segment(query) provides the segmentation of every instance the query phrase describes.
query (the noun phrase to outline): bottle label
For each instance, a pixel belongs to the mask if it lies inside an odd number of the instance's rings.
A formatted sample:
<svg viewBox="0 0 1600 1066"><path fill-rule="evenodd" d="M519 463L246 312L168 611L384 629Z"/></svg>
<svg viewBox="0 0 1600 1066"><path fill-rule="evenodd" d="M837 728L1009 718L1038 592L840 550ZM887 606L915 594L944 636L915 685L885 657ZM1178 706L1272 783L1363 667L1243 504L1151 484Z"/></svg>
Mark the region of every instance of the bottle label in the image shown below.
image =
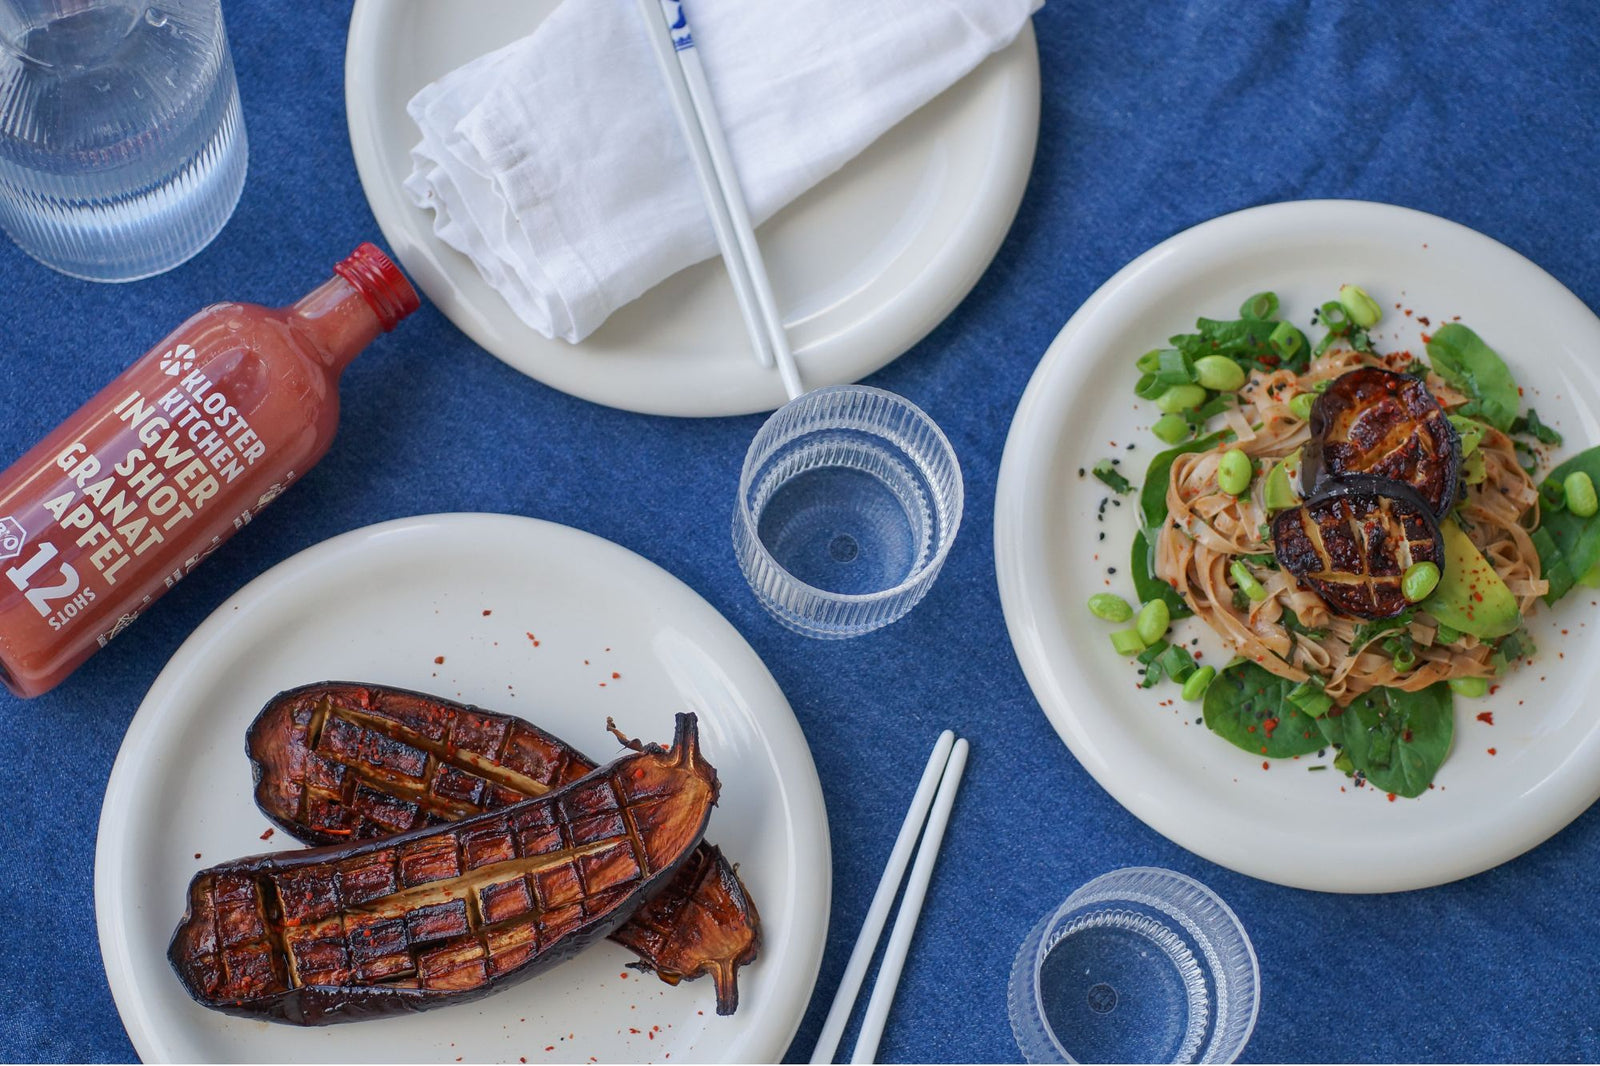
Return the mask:
<svg viewBox="0 0 1600 1066"><path fill-rule="evenodd" d="M189 527L217 501L224 488L247 473L268 451L247 418L203 369L195 369L195 349L181 343L162 355L157 366L170 384L158 391L132 387L116 402L106 420L60 450L53 459L60 479L30 518L35 529L25 529L18 516L0 517L0 571L53 631L66 632L89 614L90 605L111 594L119 579L141 572L129 562L189 536ZM222 534L199 546L164 576L164 588L171 588L223 542ZM101 646L120 633L163 588L152 592L97 637ZM255 505L233 519L233 529L241 528L270 496L264 493Z"/></svg>

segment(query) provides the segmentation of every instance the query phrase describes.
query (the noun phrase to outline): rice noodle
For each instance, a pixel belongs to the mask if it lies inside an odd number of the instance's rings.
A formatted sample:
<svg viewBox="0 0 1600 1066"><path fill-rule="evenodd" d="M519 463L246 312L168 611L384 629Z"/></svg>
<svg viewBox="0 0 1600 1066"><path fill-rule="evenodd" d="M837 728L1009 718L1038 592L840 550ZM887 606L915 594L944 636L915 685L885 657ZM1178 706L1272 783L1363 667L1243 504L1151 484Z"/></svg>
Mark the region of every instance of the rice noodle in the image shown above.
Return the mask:
<svg viewBox="0 0 1600 1066"><path fill-rule="evenodd" d="M1239 392L1239 405L1223 417L1236 436L1210 450L1179 455L1172 464L1166 494L1169 517L1157 536L1154 573L1178 591L1197 615L1240 654L1280 677L1302 682L1313 672L1324 680L1325 692L1342 705L1377 685L1415 691L1444 679L1494 676L1493 647L1465 634L1446 644L1436 642L1437 628L1427 619L1409 624L1418 662L1412 670L1397 672L1380 639L1351 648L1359 620L1333 614L1321 598L1286 571L1246 563L1268 594L1260 601L1237 604L1228 571L1239 556L1271 554L1274 547L1266 535L1269 515L1263 499L1265 477L1255 477L1250 494L1237 498L1218 489L1215 472L1225 449L1240 447L1262 471L1309 442L1309 424L1293 415L1288 404L1295 395L1357 367L1385 363L1350 350L1335 350L1315 360L1304 374L1255 372ZM1480 484L1468 486L1460 510L1468 535L1514 595L1525 617L1548 588L1528 531L1538 525L1538 492L1518 461L1509 436L1491 428L1479 443L1487 474ZM1464 404L1467 398L1430 373L1428 389L1446 409ZM1321 631L1318 635L1290 631L1284 611L1292 611L1301 629Z"/></svg>

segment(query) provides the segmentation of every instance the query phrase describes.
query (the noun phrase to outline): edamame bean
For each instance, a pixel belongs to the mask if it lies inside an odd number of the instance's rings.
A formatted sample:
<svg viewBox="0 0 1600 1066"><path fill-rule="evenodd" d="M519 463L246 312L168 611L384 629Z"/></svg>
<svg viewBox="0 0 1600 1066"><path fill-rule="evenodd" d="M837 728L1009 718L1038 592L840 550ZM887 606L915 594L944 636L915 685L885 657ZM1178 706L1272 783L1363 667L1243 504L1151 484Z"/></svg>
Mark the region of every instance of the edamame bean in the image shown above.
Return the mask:
<svg viewBox="0 0 1600 1066"><path fill-rule="evenodd" d="M1244 385L1246 378L1245 370L1231 358L1221 355L1208 355L1195 361L1194 367L1198 384L1206 388L1221 392L1235 392Z"/></svg>
<svg viewBox="0 0 1600 1066"><path fill-rule="evenodd" d="M1216 476L1219 489L1234 496L1243 495L1249 488L1253 474L1253 467L1250 459L1241 449L1232 448L1224 452L1219 462Z"/></svg>
<svg viewBox="0 0 1600 1066"><path fill-rule="evenodd" d="M1146 646L1135 630L1130 628L1113 632L1110 636L1111 643L1118 654L1125 656L1134 656L1144 651Z"/></svg>
<svg viewBox="0 0 1600 1066"><path fill-rule="evenodd" d="M1600 499L1597 499L1596 490L1592 480L1588 474L1580 470L1568 475L1563 482L1568 510L1578 517L1590 517L1600 511Z"/></svg>
<svg viewBox="0 0 1600 1066"><path fill-rule="evenodd" d="M1448 683L1453 692L1467 698L1480 698L1486 695L1488 691L1489 683L1486 678L1479 677L1451 678Z"/></svg>
<svg viewBox="0 0 1600 1066"><path fill-rule="evenodd" d="M1297 418L1303 420L1309 419L1316 397L1315 392L1304 392L1296 395L1289 401L1289 408L1292 415Z"/></svg>
<svg viewBox="0 0 1600 1066"><path fill-rule="evenodd" d="M1155 403L1162 412L1174 413L1197 407L1206 400L1206 390L1198 385L1190 384L1174 385L1156 398Z"/></svg>
<svg viewBox="0 0 1600 1066"><path fill-rule="evenodd" d="M1345 284L1339 288L1339 302L1355 324L1363 329L1370 328L1380 320L1382 312L1378 304L1360 286Z"/></svg>
<svg viewBox="0 0 1600 1066"><path fill-rule="evenodd" d="M1413 564L1407 568L1402 577L1402 591L1407 601L1414 603L1420 602L1433 592L1439 583L1441 572L1437 564L1430 561L1420 561Z"/></svg>
<svg viewBox="0 0 1600 1066"><path fill-rule="evenodd" d="M1164 636L1170 625L1171 620L1170 609L1164 600L1157 599L1144 604L1138 614L1134 628L1139 638L1148 647Z"/></svg>
<svg viewBox="0 0 1600 1066"><path fill-rule="evenodd" d="M1246 596L1251 602L1259 602L1265 599L1267 594L1265 589L1248 569L1243 562L1235 560L1230 567L1230 573L1236 585Z"/></svg>
<svg viewBox="0 0 1600 1066"><path fill-rule="evenodd" d="M1100 593L1090 597L1088 601L1088 609L1096 617L1112 623L1123 623L1132 618L1134 613L1132 607L1121 597L1111 593Z"/></svg>
<svg viewBox="0 0 1600 1066"><path fill-rule="evenodd" d="M1180 415L1176 413L1167 413L1159 417L1151 427L1151 431L1161 440L1168 444L1176 444L1188 438L1191 433L1189 423Z"/></svg>
<svg viewBox="0 0 1600 1066"><path fill-rule="evenodd" d="M1207 665L1195 671L1183 684L1181 693L1184 700L1191 702L1196 702L1203 698L1204 694L1215 677L1216 671L1214 667Z"/></svg>

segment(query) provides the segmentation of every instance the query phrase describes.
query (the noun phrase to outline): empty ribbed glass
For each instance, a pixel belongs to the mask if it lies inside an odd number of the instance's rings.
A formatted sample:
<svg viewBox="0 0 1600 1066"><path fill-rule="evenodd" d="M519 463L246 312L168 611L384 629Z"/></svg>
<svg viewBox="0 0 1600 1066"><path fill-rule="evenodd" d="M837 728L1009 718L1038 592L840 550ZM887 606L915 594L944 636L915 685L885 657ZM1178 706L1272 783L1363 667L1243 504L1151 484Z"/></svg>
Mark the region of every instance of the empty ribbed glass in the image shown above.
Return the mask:
<svg viewBox="0 0 1600 1066"><path fill-rule="evenodd" d="M781 623L802 634L820 638L855 637L897 620L923 598L940 570L960 523L964 491L958 461L945 435L919 408L897 395L866 385L820 388L793 400L773 414L758 432L746 456L733 517L733 540L739 564L759 600Z"/></svg>
<svg viewBox="0 0 1600 1066"><path fill-rule="evenodd" d="M234 71L218 0L0 0L0 225L28 255L64 273L91 280L125 281L160 273L188 259L210 242L230 217L244 184L248 151Z"/></svg>
<svg viewBox="0 0 1600 1066"><path fill-rule="evenodd" d="M1183 874L1155 868L1128 868L1091 880L1040 921L1025 939L1015 959L1008 990L1008 1012L1018 1044L1029 1063L1115 1063L1130 1062L1231 1063L1239 1056L1253 1030L1259 1005L1259 969L1251 941L1232 910L1208 888Z"/></svg>

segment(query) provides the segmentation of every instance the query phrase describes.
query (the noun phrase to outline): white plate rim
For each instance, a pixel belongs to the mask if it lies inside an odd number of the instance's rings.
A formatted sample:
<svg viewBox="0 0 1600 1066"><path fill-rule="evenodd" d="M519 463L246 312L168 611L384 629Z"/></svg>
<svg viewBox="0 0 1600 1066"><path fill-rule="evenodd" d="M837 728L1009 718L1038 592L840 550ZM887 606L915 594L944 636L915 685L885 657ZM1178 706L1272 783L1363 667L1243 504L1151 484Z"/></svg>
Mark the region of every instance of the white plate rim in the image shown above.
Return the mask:
<svg viewBox="0 0 1600 1066"><path fill-rule="evenodd" d="M536 518L490 513L439 513L395 519L347 531L305 549L264 572L227 599L185 640L157 677L131 721L113 764L102 806L95 851L94 894L98 940L108 984L123 1025L142 1062L177 1062L148 1005L134 986L128 923L112 901L124 896L124 857L135 834L121 833L117 819L139 759L159 738L166 705L185 678L190 663L227 640L230 628L249 615L248 607L352 554L359 557L361 545L379 537L443 528L458 536L481 523L512 524L540 535L574 539L613 557L618 568L632 568L636 576L671 589L681 602L717 621L760 669L776 695L761 730L775 733L773 746L804 766L797 779L782 782L785 802L801 808L791 820L792 846L802 861L793 864L797 898L818 900L821 905L795 909L791 942L811 952L798 957L801 965L783 1011L767 1004L767 1013L788 1020L769 1027L773 1061L783 1055L800 1027L820 971L831 911L832 857L825 804L809 746L784 694L749 643L712 605L668 570L620 545L577 528Z"/></svg>
<svg viewBox="0 0 1600 1066"><path fill-rule="evenodd" d="M1147 754L1117 737L1093 733L1073 706L1065 684L1040 636L1038 620L1057 608L1031 579L1024 559L1037 545L1040 522L1031 501L1048 464L1036 451L1080 364L1089 362L1093 353L1079 343L1098 317L1157 271L1198 260L1209 250L1304 228L1327 228L1336 220L1353 228L1380 227L1463 252L1507 280L1533 286L1594 351L1600 351L1600 318L1555 278L1515 250L1466 226L1414 209L1372 201L1326 199L1272 203L1222 215L1176 234L1135 258L1098 288L1070 318L1040 360L1012 419L997 480L994 538L997 583L1011 643L1039 706L1078 761L1116 801L1155 831L1205 859L1244 874L1289 887L1332 892L1369 893L1418 890L1477 874L1518 856L1553 836L1600 798L1600 725L1593 727L1536 793L1518 797L1526 824L1516 832L1485 833L1476 849L1453 855L1435 855L1409 869L1351 869L1337 876L1299 869L1224 833L1196 823L1188 804L1201 797L1152 773Z"/></svg>
<svg viewBox="0 0 1600 1066"><path fill-rule="evenodd" d="M684 417L734 416L772 410L785 400L775 372L751 380L726 399L676 382L672 375L643 377L585 364L581 344L555 360L530 354L535 347L551 343L527 327L521 337L505 337L466 299L451 278L452 272L474 270L461 256L433 236L430 219L403 198L397 177L384 166L384 138L373 95L381 88L374 71L372 42L397 6L390 0L356 0L348 30L345 65L345 101L349 136L359 180L381 232L415 285L471 340L514 369L553 388L596 403L638 413ZM898 358L932 332L971 291L998 251L1015 218L1031 173L1038 138L1041 97L1037 43L1031 20L1012 44L983 62L1009 62L1023 82L1014 107L1001 115L995 133L1000 149L992 154L980 186L972 191L969 210L939 254L923 263L914 283L894 294L852 330L839 331L795 351L808 387L858 381ZM960 81L946 93L961 91Z"/></svg>

